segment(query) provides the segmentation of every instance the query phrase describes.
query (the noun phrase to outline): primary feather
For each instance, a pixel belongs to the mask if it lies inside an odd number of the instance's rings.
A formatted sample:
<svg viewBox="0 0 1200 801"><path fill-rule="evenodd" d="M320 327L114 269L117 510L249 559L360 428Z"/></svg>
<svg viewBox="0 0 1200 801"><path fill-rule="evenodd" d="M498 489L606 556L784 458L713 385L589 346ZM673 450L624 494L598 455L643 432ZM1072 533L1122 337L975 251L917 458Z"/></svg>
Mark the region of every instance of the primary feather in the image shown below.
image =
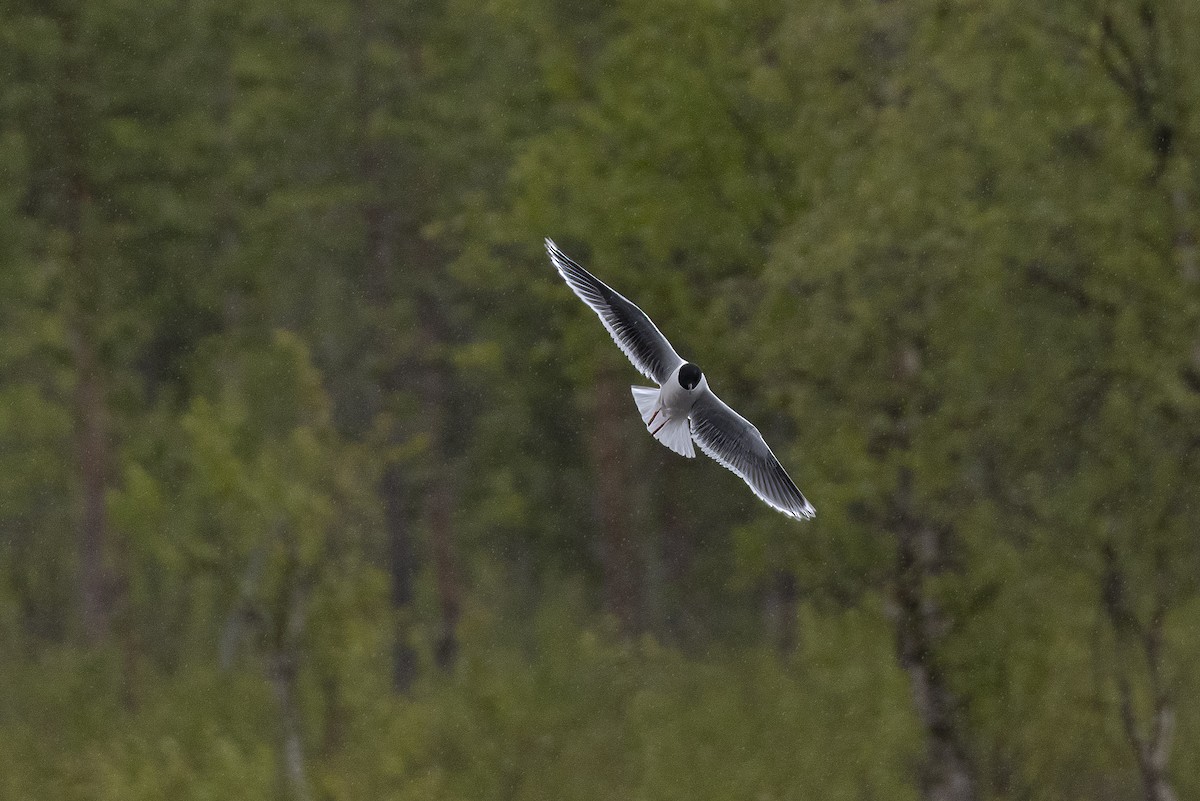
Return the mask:
<svg viewBox="0 0 1200 801"><path fill-rule="evenodd" d="M742 478L758 497L777 510L797 519L814 518L815 510L795 484L770 449L756 427L731 408L710 390L698 399L691 411L692 436L703 452Z"/></svg>
<svg viewBox="0 0 1200 801"><path fill-rule="evenodd" d="M609 287L563 253L548 237L544 242L552 263L576 295L595 311L617 345L643 375L662 385L683 361L647 315L633 303Z"/></svg>

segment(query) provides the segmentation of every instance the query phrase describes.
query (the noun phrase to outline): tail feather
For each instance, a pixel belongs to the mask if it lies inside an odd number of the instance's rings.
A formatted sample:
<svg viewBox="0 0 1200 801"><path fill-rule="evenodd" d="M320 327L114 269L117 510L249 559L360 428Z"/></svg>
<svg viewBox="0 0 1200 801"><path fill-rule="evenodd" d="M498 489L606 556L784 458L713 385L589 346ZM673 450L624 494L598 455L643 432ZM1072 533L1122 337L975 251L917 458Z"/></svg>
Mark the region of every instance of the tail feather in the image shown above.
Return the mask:
<svg viewBox="0 0 1200 801"><path fill-rule="evenodd" d="M652 388L637 386L632 386L631 388L634 399L643 420L648 425L657 407L660 390Z"/></svg>
<svg viewBox="0 0 1200 801"><path fill-rule="evenodd" d="M654 433L655 438L673 451L688 458L695 458L695 452L691 436L689 418L685 416L669 420Z"/></svg>
<svg viewBox="0 0 1200 801"><path fill-rule="evenodd" d="M631 390L641 416L648 429L656 439L673 451L688 458L695 458L695 452L691 436L689 419L685 416L675 419L668 418L659 405L660 390L632 385Z"/></svg>

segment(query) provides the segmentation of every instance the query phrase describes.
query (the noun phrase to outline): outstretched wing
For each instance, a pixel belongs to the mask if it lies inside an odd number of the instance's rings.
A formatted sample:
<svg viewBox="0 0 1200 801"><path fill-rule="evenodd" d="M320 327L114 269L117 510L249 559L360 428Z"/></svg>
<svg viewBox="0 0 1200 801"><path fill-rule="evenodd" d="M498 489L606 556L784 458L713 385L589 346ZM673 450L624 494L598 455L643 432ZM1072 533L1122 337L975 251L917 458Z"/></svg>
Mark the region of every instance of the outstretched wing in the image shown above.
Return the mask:
<svg viewBox="0 0 1200 801"><path fill-rule="evenodd" d="M573 291L590 307L595 311L615 342L640 372L660 384L664 384L683 361L646 314L634 304L602 282L564 254L548 237L545 245L551 261Z"/></svg>
<svg viewBox="0 0 1200 801"><path fill-rule="evenodd" d="M797 519L815 517L815 510L800 491L771 451L757 428L708 390L700 396L690 413L692 436L703 452L742 478L760 499L784 514Z"/></svg>

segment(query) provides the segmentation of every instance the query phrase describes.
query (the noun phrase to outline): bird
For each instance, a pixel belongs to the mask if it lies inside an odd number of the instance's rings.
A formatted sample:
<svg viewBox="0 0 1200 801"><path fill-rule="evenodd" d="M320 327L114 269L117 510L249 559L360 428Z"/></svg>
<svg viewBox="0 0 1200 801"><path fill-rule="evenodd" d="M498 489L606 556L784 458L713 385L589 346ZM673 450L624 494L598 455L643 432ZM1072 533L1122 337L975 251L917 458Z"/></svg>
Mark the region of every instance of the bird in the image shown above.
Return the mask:
<svg viewBox="0 0 1200 801"><path fill-rule="evenodd" d="M667 448L687 458L695 458L694 442L705 454L743 479L757 497L774 509L795 520L814 518L815 510L774 455L756 427L721 400L709 386L706 376L696 364L681 358L663 334L640 308L590 273L566 255L549 237L544 241L551 263L573 292L596 313L614 341L636 369L659 387L631 386L632 396L649 433Z"/></svg>

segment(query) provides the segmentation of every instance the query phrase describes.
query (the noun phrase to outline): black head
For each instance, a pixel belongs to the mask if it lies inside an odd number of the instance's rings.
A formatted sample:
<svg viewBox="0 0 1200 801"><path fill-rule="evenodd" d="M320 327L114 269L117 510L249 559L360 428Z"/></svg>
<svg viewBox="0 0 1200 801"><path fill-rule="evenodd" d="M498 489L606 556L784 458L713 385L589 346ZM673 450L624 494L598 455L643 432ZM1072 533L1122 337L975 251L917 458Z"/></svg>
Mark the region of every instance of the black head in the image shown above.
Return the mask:
<svg viewBox="0 0 1200 801"><path fill-rule="evenodd" d="M678 381L683 388L690 391L696 387L700 382L702 378L702 373L699 367L691 363L686 363L680 367L678 375Z"/></svg>

